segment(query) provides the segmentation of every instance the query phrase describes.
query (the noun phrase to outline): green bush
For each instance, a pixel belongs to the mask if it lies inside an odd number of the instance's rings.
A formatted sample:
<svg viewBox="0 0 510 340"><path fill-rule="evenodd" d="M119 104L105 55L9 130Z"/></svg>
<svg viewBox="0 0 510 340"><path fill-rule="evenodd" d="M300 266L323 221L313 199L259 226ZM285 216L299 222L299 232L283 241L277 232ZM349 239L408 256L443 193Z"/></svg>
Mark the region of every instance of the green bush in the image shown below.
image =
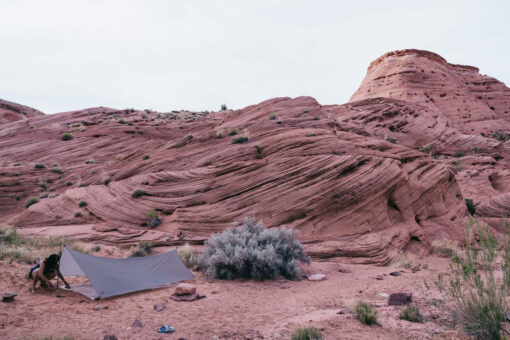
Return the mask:
<svg viewBox="0 0 510 340"><path fill-rule="evenodd" d="M486 225L482 224L472 217L466 229L466 244L463 254L453 257L449 274L439 274L436 285L442 294L442 304L462 327L467 334L477 339L489 339L498 340L506 337L509 306L506 298L510 288L510 237L507 232L501 245ZM501 261L501 274L497 265ZM504 227L509 228L510 224L504 222Z"/></svg>
<svg viewBox="0 0 510 340"><path fill-rule="evenodd" d="M417 306L413 305L409 305L405 307L404 307L399 314L400 319L412 322L420 322L422 321L422 317Z"/></svg>
<svg viewBox="0 0 510 340"><path fill-rule="evenodd" d="M81 211L77 211L76 213L75 211L74 217L77 218L82 217L82 215L83 215Z"/></svg>
<svg viewBox="0 0 510 340"><path fill-rule="evenodd" d="M39 200L35 197L29 197L31 198L27 199L25 206L25 208L29 208L30 206L39 202Z"/></svg>
<svg viewBox="0 0 510 340"><path fill-rule="evenodd" d="M280 276L284 276L288 279L301 279L300 262L310 263L301 243L294 239L294 231L286 228L272 229L265 229L261 222L257 222L253 219L245 219L242 224L236 223L234 228L226 230L221 233L212 236L208 241L199 262L209 277L222 279L251 278L259 280L271 279L273 280Z"/></svg>
<svg viewBox="0 0 510 340"><path fill-rule="evenodd" d="M473 201L473 199L466 198L465 201L468 212L472 215L475 215L476 211L476 206Z"/></svg>
<svg viewBox="0 0 510 340"><path fill-rule="evenodd" d="M87 206L87 202L83 201L80 201L78 205L80 208L86 207Z"/></svg>
<svg viewBox="0 0 510 340"><path fill-rule="evenodd" d="M106 177L103 181L104 186L105 185L107 185L111 182L111 178L110 177Z"/></svg>
<svg viewBox="0 0 510 340"><path fill-rule="evenodd" d="M68 141L73 139L73 136L69 133L63 133L61 137L62 141Z"/></svg>
<svg viewBox="0 0 510 340"><path fill-rule="evenodd" d="M249 141L249 138L245 136L239 136L232 139L232 144L240 144L245 143Z"/></svg>
<svg viewBox="0 0 510 340"><path fill-rule="evenodd" d="M142 159L145 160L149 159L151 157L148 155L143 155Z"/></svg>
<svg viewBox="0 0 510 340"><path fill-rule="evenodd" d="M34 165L34 168L37 169L44 169L45 167L45 165L41 163L38 163Z"/></svg>
<svg viewBox="0 0 510 340"><path fill-rule="evenodd" d="M225 104L221 104L221 108L220 106L221 111L223 111L227 110L227 105Z"/></svg>
<svg viewBox="0 0 510 340"><path fill-rule="evenodd" d="M291 340L320 340L324 339L323 335L321 333L317 328L309 326L310 327L304 327L298 328L293 331L291 336Z"/></svg>
<svg viewBox="0 0 510 340"><path fill-rule="evenodd" d="M142 196L147 194L147 193L141 190L138 189L136 190L132 193L132 198L138 198Z"/></svg>
<svg viewBox="0 0 510 340"><path fill-rule="evenodd" d="M362 323L366 325L372 325L377 323L377 310L370 304L366 302L358 302L355 307L354 310L355 315L358 320Z"/></svg>
<svg viewBox="0 0 510 340"><path fill-rule="evenodd" d="M67 186L71 186L73 183L70 181L68 181L64 184Z"/></svg>
<svg viewBox="0 0 510 340"><path fill-rule="evenodd" d="M233 136L238 134L238 130L237 129L233 129L229 132L229 136Z"/></svg>

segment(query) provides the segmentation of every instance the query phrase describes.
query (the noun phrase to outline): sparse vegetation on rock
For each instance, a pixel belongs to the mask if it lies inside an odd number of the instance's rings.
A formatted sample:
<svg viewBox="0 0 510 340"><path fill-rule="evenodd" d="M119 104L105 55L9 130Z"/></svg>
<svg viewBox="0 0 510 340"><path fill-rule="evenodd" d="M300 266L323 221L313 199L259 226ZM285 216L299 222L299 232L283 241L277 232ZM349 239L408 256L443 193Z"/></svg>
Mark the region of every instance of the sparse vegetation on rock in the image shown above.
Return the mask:
<svg viewBox="0 0 510 340"><path fill-rule="evenodd" d="M245 143L249 141L249 138L245 136L239 136L232 139L232 144L240 144Z"/></svg>
<svg viewBox="0 0 510 340"><path fill-rule="evenodd" d="M83 201L80 201L78 205L80 208L86 207L87 206L87 202Z"/></svg>
<svg viewBox="0 0 510 340"><path fill-rule="evenodd" d="M135 190L132 194L132 198L138 198L142 196L148 194L145 191L137 189L138 190Z"/></svg>
<svg viewBox="0 0 510 340"><path fill-rule="evenodd" d="M467 198L466 197L465 201L468 212L472 215L475 215L476 211L476 205L474 203L473 199Z"/></svg>
<svg viewBox="0 0 510 340"><path fill-rule="evenodd" d="M64 141L68 141L73 139L73 136L69 133L64 133L63 135L62 133L61 139Z"/></svg>
<svg viewBox="0 0 510 340"><path fill-rule="evenodd" d="M40 201L35 197L29 197L31 198L27 199L25 206L25 208L27 208L34 204L38 203Z"/></svg>
<svg viewBox="0 0 510 340"><path fill-rule="evenodd" d="M152 244L148 241L139 241L135 249L131 254L129 257L144 257L150 255L152 252Z"/></svg>

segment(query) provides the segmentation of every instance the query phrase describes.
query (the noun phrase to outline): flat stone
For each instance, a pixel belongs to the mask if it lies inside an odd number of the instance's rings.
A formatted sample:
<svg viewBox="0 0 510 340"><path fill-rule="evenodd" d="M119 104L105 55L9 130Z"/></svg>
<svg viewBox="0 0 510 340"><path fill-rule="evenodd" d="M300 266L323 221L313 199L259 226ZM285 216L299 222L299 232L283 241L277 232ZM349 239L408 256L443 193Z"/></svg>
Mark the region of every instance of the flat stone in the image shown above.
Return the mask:
<svg viewBox="0 0 510 340"><path fill-rule="evenodd" d="M181 283L176 286L174 294L177 295L191 295L196 293L196 288L194 285L187 283Z"/></svg>
<svg viewBox="0 0 510 340"><path fill-rule="evenodd" d="M383 280L383 276L382 275L378 275L374 278L377 280Z"/></svg>
<svg viewBox="0 0 510 340"><path fill-rule="evenodd" d="M154 305L154 309L159 312L164 310L167 307L166 304L162 303L159 303Z"/></svg>
<svg viewBox="0 0 510 340"><path fill-rule="evenodd" d="M106 309L110 308L106 305L96 305L92 308L95 310L99 310Z"/></svg>
<svg viewBox="0 0 510 340"><path fill-rule="evenodd" d="M307 279L310 281L322 281L327 279L325 278L327 278L325 274L314 274L310 276L309 275Z"/></svg>

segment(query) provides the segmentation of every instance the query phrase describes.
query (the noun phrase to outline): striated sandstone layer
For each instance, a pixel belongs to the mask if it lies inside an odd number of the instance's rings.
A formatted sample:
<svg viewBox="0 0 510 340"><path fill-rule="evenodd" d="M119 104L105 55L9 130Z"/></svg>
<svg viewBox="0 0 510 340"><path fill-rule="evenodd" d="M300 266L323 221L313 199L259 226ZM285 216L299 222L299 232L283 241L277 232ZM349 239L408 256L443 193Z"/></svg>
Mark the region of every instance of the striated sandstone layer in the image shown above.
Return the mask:
<svg viewBox="0 0 510 340"><path fill-rule="evenodd" d="M450 226L460 225L466 209L452 168L414 149L340 128L336 117L310 97L272 99L237 111L218 112L196 120L179 120L173 116L149 112L98 108L34 118L37 129L31 129L20 121L5 125L0 132L1 191L1 218L21 228L35 228L83 225L88 232L85 238L121 242L145 236L161 245L187 241L202 242L213 233L231 226L234 221L250 215L262 220L267 227L287 226L297 229L310 254L317 258L346 258L358 262L386 263L411 241L425 245L437 237L459 237L459 229ZM163 223L151 231L146 227L148 211L158 210ZM25 209L28 196L39 196L39 202ZM73 140L62 141L61 134L72 133ZM233 143L237 137L248 137L247 143ZM139 197L132 197L136 190L144 191ZM36 168L35 164L43 164L46 168Z"/></svg>
<svg viewBox="0 0 510 340"><path fill-rule="evenodd" d="M457 171L456 177L464 197L473 199L477 208L477 214L497 230L502 231L502 219L510 218L510 184L508 171L510 164L510 89L497 79L480 74L476 67L451 64L435 53L418 50L402 50L385 54L371 64L359 89L354 93L349 104L331 109L343 113L343 121L364 126L369 135L385 136L398 143L424 151L455 167Z"/></svg>
<svg viewBox="0 0 510 340"><path fill-rule="evenodd" d="M14 225L29 233L51 232L97 242L122 243L144 238L160 245L204 242L212 233L221 231L244 217L254 216L270 228L285 225L299 231L298 237L312 256L318 259L384 264L389 262L400 250L426 252L431 241L441 238L462 240L467 214L464 198L473 198L479 215L499 231L501 219L509 217L510 184L509 143L505 138L509 125L509 89L495 79L480 75L476 68L449 64L438 55L426 51L407 50L389 53L372 63L360 88L348 104L323 106L310 97L276 98L235 111L223 111L209 114L188 112L160 113L148 111L118 110L102 107L30 118L31 128L21 120L0 126L0 221ZM153 229L146 226L154 221L147 215L154 210L162 222ZM39 201L26 209L28 197L37 197ZM64 142L60 136L69 132L73 138Z"/></svg>

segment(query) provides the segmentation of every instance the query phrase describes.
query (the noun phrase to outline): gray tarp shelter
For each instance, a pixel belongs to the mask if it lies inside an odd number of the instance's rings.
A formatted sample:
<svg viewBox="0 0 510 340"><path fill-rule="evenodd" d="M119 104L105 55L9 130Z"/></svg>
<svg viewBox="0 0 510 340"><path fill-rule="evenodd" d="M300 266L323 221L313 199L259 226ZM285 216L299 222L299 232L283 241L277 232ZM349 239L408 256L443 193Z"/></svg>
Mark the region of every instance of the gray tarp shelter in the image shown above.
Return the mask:
<svg viewBox="0 0 510 340"><path fill-rule="evenodd" d="M91 298L104 298L164 286L195 277L182 262L175 250L165 253L152 256L129 258L107 258L88 255L66 247L63 251L60 262L60 271L65 276L84 276L88 278L90 285L84 284L74 285L70 288Z"/></svg>

